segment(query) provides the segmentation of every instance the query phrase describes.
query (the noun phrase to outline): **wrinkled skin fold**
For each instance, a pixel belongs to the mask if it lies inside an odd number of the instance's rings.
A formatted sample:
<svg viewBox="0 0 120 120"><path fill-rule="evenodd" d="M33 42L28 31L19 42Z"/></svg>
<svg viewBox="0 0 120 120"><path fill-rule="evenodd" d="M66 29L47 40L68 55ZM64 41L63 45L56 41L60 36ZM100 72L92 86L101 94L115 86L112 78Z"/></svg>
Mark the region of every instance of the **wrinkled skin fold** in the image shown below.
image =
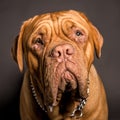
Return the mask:
<svg viewBox="0 0 120 120"><path fill-rule="evenodd" d="M57 98L59 89L63 94L67 89L66 87L69 83L69 87L72 87L68 89L70 90L74 90L78 88L79 92L77 93L79 93L79 97L86 98L87 96L87 92L86 94L87 88L87 84L88 72L86 67L86 70L84 66L83 68L82 65L85 66L85 63L82 63L82 61L80 65L77 61L71 60L73 61L68 61L60 63L51 61L53 63L47 63L47 61L46 60L47 67L45 66L46 70L45 68L45 81L46 79L45 83L49 85L45 87L46 92L44 93L46 93L46 97L48 101L49 102L45 102L49 105L53 104L53 106L57 104ZM50 92L48 89L50 89L51 88ZM50 96L50 100L49 98ZM52 103L49 103L50 102Z"/></svg>

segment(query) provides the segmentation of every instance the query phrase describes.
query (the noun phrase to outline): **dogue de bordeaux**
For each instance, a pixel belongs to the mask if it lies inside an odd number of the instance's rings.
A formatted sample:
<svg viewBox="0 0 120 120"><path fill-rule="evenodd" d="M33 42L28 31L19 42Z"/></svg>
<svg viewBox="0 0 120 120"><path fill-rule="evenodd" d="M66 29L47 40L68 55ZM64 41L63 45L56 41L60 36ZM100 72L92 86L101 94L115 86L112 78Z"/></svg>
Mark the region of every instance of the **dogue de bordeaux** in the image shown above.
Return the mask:
<svg viewBox="0 0 120 120"><path fill-rule="evenodd" d="M61 11L37 15L25 21L21 27L19 35L16 38L11 50L14 59L17 63L19 67L20 71L23 71L24 60L25 60L27 69L25 73L20 96L20 112L21 120L108 120L108 107L104 87L102 82L93 64L94 56L95 52L99 59L101 55L101 50L103 43L103 38L98 30L88 19L84 14L78 11L72 10L67 11Z"/></svg>

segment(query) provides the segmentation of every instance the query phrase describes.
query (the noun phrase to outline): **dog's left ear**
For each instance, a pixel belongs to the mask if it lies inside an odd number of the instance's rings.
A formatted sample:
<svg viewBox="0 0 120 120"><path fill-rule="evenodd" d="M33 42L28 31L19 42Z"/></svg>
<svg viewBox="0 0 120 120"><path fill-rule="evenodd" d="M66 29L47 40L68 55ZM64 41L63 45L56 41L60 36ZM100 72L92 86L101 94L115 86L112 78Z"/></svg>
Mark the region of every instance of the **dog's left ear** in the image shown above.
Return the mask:
<svg viewBox="0 0 120 120"><path fill-rule="evenodd" d="M96 55L99 59L101 56L101 49L103 45L103 38L99 31L98 30L88 19L84 13L80 13L79 11L79 15L83 17L88 24L90 28L90 35L93 41L96 53Z"/></svg>
<svg viewBox="0 0 120 120"><path fill-rule="evenodd" d="M92 37L94 44L94 45L96 52L97 57L100 58L101 56L101 51L103 44L103 38L99 31L98 30L94 25L91 25L92 29L91 30Z"/></svg>

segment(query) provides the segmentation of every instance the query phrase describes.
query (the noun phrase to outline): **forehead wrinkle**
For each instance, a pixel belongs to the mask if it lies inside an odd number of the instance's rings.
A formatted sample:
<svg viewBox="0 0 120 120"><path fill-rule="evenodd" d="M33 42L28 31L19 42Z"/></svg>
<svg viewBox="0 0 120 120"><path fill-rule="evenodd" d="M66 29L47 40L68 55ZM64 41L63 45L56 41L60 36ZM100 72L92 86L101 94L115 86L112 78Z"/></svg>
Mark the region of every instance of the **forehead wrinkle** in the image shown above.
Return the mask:
<svg viewBox="0 0 120 120"><path fill-rule="evenodd" d="M37 15L32 18L30 18L28 24L25 28L25 29L24 33L27 34L28 38L39 26L40 22L42 22L44 20L49 20L50 19L49 14L45 14L47 15ZM27 21L28 21L28 20L27 19Z"/></svg>
<svg viewBox="0 0 120 120"><path fill-rule="evenodd" d="M57 16L56 13L51 13L51 17L53 24L53 28L57 36L58 35L59 35L60 28L59 27L59 17L61 16Z"/></svg>
<svg viewBox="0 0 120 120"><path fill-rule="evenodd" d="M64 22L69 20L70 21L76 24L77 25L86 32L87 35L88 33L88 32L90 28L90 27L85 18L80 14L74 11L68 11L70 12L65 11L63 12L57 12L51 13L51 19L52 19L54 23L53 22L55 30L58 35L59 35L62 28L64 28L63 24L61 23L65 23Z"/></svg>
<svg viewBox="0 0 120 120"><path fill-rule="evenodd" d="M50 31L49 32L51 33L52 26L52 22L49 20L44 20L46 21L41 21L40 24L39 22L35 28L35 31L33 32L36 32L40 30L41 28L41 31L43 27L44 27L48 28L46 29L51 28L49 29Z"/></svg>
<svg viewBox="0 0 120 120"><path fill-rule="evenodd" d="M39 29L41 26L47 24L45 23L50 24L51 18L49 13L47 14L39 15L34 22L33 27L35 30Z"/></svg>
<svg viewBox="0 0 120 120"><path fill-rule="evenodd" d="M51 18L49 14L45 14L47 15L37 16L34 18L33 19L35 20L32 20L29 26L29 27L31 31L32 32L28 32L29 36L30 38L30 36L34 36L34 34L38 34L44 32L42 33L46 32L46 34L50 37L52 33L51 31L52 31L53 27L52 23L53 25Z"/></svg>

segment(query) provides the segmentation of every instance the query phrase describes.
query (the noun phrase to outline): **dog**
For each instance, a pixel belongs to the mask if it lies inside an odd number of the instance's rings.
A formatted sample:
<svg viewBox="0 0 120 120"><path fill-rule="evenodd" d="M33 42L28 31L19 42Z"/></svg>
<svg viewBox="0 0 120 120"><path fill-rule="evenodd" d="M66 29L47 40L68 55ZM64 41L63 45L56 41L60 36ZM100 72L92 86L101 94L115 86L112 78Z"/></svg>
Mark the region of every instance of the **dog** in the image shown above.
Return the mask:
<svg viewBox="0 0 120 120"><path fill-rule="evenodd" d="M84 13L78 11L72 10L61 11L37 15L25 21L21 27L19 35L16 38L11 50L12 50L12 55L14 59L17 63L21 72L23 71L24 67L24 58L26 63L27 69L25 73L21 90L20 99L20 112L21 120L108 120L108 108L105 90L102 82L93 64L94 58L94 52L99 59L101 56L101 51L103 44L103 38L98 30L88 19Z"/></svg>

